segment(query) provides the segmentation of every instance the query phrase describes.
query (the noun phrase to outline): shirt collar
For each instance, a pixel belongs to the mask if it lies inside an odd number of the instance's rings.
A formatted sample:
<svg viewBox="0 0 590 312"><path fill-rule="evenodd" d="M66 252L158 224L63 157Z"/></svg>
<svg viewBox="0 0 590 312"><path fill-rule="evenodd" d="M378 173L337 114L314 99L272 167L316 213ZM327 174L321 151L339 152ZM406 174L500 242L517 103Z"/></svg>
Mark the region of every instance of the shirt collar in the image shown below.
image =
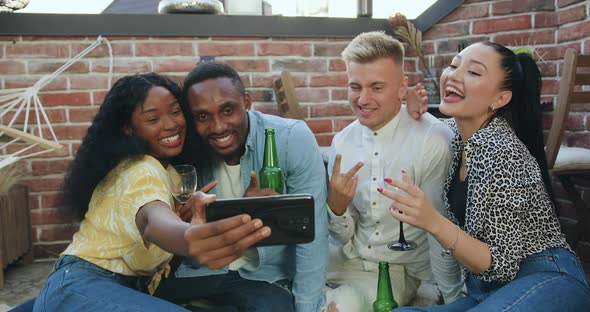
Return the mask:
<svg viewBox="0 0 590 312"><path fill-rule="evenodd" d="M498 116L492 118L488 125L474 133L465 143L462 142L460 134L456 128L455 130L456 132L455 137L452 143L452 147L459 153L464 147L467 158L472 150L481 146L486 146L491 142L496 140L499 136L499 134L509 132L513 132L512 128L508 123L505 118Z"/></svg>
<svg viewBox="0 0 590 312"><path fill-rule="evenodd" d="M246 141L246 149L250 151L253 151L255 147L255 139L257 136L258 131L260 131L259 127L257 127L258 122L258 118L257 116L253 111L249 110L247 113L248 117L248 133Z"/></svg>
<svg viewBox="0 0 590 312"><path fill-rule="evenodd" d="M511 131L511 128L507 121L502 117L493 117L492 119L486 127L479 130L468 140L468 144L479 145L483 145L489 143L491 139L498 137L499 132Z"/></svg>
<svg viewBox="0 0 590 312"><path fill-rule="evenodd" d="M402 106L396 116L381 128L377 130L372 130L365 126L362 127L363 131L363 136L374 137L380 139L384 138L391 137L395 134L395 131L400 122L402 113L405 112L405 107Z"/></svg>

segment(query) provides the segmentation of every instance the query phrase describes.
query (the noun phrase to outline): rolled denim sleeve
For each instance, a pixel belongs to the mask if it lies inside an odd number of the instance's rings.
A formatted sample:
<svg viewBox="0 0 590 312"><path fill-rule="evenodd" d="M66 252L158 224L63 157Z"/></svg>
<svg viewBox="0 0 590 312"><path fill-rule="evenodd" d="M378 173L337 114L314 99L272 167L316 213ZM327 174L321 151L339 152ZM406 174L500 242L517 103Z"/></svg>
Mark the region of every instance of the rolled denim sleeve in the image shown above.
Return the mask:
<svg viewBox="0 0 590 312"><path fill-rule="evenodd" d="M326 181L326 174L323 160L314 136L305 123L300 122L293 127L290 133L287 148L287 193L291 194L300 193L310 193L314 198L315 220L315 241L305 244L300 244L295 247L296 260L293 284L296 312L318 312L324 303L324 294L323 290L326 280L328 253L328 225L326 207L327 196Z"/></svg>

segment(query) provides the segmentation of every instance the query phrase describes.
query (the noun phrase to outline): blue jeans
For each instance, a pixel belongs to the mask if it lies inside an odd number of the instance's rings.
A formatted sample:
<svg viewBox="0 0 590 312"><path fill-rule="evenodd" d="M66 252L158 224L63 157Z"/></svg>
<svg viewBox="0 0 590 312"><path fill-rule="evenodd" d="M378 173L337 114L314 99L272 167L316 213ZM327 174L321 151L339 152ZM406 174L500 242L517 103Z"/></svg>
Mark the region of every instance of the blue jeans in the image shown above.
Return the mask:
<svg viewBox="0 0 590 312"><path fill-rule="evenodd" d="M107 311L111 312L128 311L189 311L183 308L142 292L145 284L145 278L121 275L104 269L84 260L74 256L63 256L56 263L54 272L49 276L47 284L35 301L34 311L45 311L49 312L58 311Z"/></svg>
<svg viewBox="0 0 590 312"><path fill-rule="evenodd" d="M288 287L287 281L280 281L274 284L264 281L258 281L245 279L241 277L237 271L229 271L228 273L198 277L170 278L163 281L159 287L155 295L165 300L179 304L183 304L192 300L205 299L213 303L217 306L214 311L244 311L271 312L275 311L288 312L294 311L294 300Z"/></svg>
<svg viewBox="0 0 590 312"><path fill-rule="evenodd" d="M471 274L467 274L466 283L468 296L458 299L451 304L431 307L405 307L394 309L395 312L408 311L432 311L440 312L465 311L588 311L590 304L590 289L581 264L575 255L563 248L551 248L544 251L528 256L521 262L519 271L515 279L508 283L493 283L480 281Z"/></svg>
<svg viewBox="0 0 590 312"><path fill-rule="evenodd" d="M8 311L9 312L29 312L33 311L33 309L35 302L35 298L32 299Z"/></svg>

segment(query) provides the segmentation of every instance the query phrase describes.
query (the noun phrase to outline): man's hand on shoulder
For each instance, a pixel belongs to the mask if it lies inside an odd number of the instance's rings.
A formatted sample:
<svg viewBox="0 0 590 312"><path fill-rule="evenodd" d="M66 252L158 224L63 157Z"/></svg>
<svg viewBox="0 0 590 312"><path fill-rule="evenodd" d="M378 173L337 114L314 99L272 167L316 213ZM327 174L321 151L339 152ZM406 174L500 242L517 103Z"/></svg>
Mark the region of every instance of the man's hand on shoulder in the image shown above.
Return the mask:
<svg viewBox="0 0 590 312"><path fill-rule="evenodd" d="M358 178L356 174L365 163L358 161L348 172L341 174L341 164L342 154L336 154L332 174L329 187L328 204L329 207L333 213L339 216L345 213L348 206L354 197L358 183Z"/></svg>
<svg viewBox="0 0 590 312"><path fill-rule="evenodd" d="M255 197L262 196L279 195L279 194L270 189L260 189L257 177L256 172L252 171L250 173L251 180L250 178L250 183L243 197Z"/></svg>
<svg viewBox="0 0 590 312"><path fill-rule="evenodd" d="M421 82L412 88L409 88L406 95L406 108L408 112L414 119L418 120L422 115L428 111L428 99L427 92Z"/></svg>

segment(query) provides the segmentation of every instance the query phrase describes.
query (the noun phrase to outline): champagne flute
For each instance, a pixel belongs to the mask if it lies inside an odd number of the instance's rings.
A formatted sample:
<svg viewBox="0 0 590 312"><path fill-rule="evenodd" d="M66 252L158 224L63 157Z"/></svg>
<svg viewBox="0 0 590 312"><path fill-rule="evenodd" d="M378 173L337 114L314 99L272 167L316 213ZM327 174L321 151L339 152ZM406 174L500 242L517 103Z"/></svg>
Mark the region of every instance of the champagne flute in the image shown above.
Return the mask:
<svg viewBox="0 0 590 312"><path fill-rule="evenodd" d="M171 187L171 192L173 196L177 201L183 205L191 198L194 193L196 189L197 183L197 175L195 167L191 165L177 165L173 167L173 170L169 170L170 183Z"/></svg>
<svg viewBox="0 0 590 312"><path fill-rule="evenodd" d="M407 251L414 250L418 245L414 242L406 240L404 235L403 222L399 220L399 238L397 242L390 242L387 246L390 250L399 251ZM402 171L405 171L407 175L411 181L406 181L414 184L415 176L414 171L414 167L411 165L406 168L394 167L386 168L385 170L390 173L390 178L397 180L403 180L403 176ZM403 192L398 188L385 183L385 186L391 190L397 192Z"/></svg>

